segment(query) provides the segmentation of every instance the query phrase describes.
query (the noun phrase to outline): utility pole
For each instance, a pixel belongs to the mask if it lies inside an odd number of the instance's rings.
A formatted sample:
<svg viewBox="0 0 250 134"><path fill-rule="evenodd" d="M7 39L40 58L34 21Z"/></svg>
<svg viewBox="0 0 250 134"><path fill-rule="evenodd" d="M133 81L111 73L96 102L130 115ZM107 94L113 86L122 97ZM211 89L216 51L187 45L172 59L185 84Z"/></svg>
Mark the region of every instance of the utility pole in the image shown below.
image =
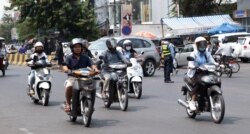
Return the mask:
<svg viewBox="0 0 250 134"><path fill-rule="evenodd" d="M114 12L114 24L113 35L115 35L116 27L116 0L114 0L114 4L113 2L114 6L113 4L114 10L113 8Z"/></svg>

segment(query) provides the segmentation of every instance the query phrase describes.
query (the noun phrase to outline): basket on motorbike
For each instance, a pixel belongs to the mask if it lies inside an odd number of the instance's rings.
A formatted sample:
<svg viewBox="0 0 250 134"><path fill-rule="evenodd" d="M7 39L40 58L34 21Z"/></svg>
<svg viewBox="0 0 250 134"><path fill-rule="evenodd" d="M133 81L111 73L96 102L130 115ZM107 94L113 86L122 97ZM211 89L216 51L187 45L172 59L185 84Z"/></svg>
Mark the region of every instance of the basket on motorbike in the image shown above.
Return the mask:
<svg viewBox="0 0 250 134"><path fill-rule="evenodd" d="M77 89L89 91L94 91L95 90L96 82L91 78L84 77L79 79L78 79L76 83L78 83L79 88Z"/></svg>

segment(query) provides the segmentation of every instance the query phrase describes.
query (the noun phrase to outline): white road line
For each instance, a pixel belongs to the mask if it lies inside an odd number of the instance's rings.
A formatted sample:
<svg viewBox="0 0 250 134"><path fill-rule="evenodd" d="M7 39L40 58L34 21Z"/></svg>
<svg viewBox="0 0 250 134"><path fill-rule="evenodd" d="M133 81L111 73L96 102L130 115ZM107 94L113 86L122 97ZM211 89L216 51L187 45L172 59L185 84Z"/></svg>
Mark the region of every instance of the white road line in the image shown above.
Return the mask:
<svg viewBox="0 0 250 134"><path fill-rule="evenodd" d="M31 132L27 129L27 128L20 128L18 129L26 134L35 134Z"/></svg>

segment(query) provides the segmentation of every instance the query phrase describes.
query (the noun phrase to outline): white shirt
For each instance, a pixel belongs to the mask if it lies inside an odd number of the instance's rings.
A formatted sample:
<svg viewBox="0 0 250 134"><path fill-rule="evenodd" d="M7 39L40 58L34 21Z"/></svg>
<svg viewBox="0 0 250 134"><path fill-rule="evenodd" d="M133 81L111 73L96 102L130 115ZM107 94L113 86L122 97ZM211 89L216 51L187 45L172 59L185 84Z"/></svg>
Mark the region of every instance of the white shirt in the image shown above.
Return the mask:
<svg viewBox="0 0 250 134"><path fill-rule="evenodd" d="M232 56L232 50L233 50L232 46L226 43L227 44L221 44L217 51L216 50L215 54L221 54L223 57L223 55L228 56Z"/></svg>
<svg viewBox="0 0 250 134"><path fill-rule="evenodd" d="M200 53L200 52L196 50L194 51L189 55L195 59L194 61L189 61L188 63L188 67L187 76L191 78L193 77L196 71L197 70L191 69L199 66L198 62ZM216 63L211 54L211 52L210 54L207 50L205 53L207 61L207 63L211 64L218 65L218 63Z"/></svg>
<svg viewBox="0 0 250 134"><path fill-rule="evenodd" d="M45 57L45 59L46 63L50 63L49 62L47 55L43 52L44 53L37 55L39 54L35 53L31 55L30 56L31 59L35 58L34 57L34 56L38 56L38 59L42 59L40 58ZM33 64L33 60L29 61L28 64Z"/></svg>

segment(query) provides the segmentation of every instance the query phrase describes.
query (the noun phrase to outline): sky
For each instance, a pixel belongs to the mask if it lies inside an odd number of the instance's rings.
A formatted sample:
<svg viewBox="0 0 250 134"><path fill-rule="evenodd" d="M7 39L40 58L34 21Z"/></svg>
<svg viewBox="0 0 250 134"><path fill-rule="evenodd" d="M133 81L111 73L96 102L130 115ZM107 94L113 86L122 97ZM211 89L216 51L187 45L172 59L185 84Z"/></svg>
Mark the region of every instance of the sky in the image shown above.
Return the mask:
<svg viewBox="0 0 250 134"><path fill-rule="evenodd" d="M4 13L4 5L8 4L8 0L0 0L0 19L1 19Z"/></svg>

